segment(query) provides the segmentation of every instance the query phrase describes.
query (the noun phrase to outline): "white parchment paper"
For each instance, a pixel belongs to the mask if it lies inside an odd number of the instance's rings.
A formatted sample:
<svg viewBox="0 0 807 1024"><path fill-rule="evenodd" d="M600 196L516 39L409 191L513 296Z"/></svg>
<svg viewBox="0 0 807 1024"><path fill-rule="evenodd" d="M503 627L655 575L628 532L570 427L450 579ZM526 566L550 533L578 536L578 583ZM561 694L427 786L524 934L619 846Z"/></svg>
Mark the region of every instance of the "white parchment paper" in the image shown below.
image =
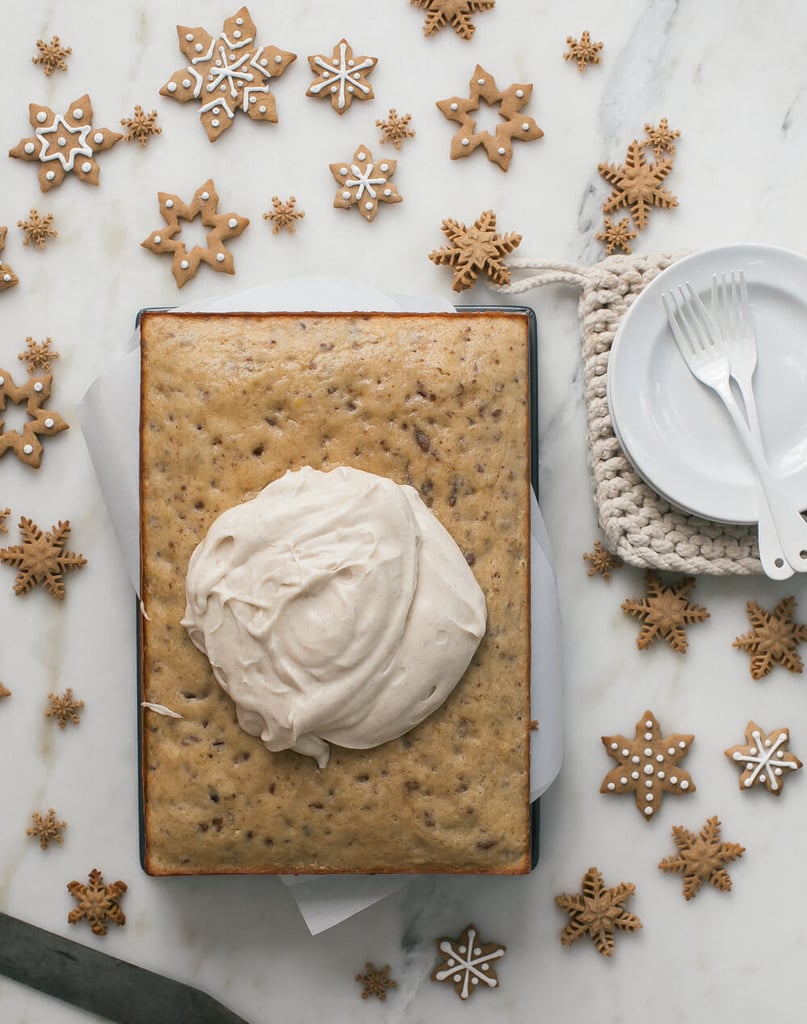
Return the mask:
<svg viewBox="0 0 807 1024"><path fill-rule="evenodd" d="M134 331L128 353L119 358L92 384L79 405L79 419L135 593L139 587L139 397L140 359L138 331ZM534 493L531 500L532 656L531 697L533 717L540 725L531 735L531 800L538 799L556 777L562 758L562 670L559 631L559 608L550 542ZM363 311L384 312L454 312L454 307L442 299L417 296L390 296L348 278L311 276L285 280L243 291L221 300L176 306L175 312ZM327 930L412 881L409 875L345 876L284 876L312 935Z"/></svg>

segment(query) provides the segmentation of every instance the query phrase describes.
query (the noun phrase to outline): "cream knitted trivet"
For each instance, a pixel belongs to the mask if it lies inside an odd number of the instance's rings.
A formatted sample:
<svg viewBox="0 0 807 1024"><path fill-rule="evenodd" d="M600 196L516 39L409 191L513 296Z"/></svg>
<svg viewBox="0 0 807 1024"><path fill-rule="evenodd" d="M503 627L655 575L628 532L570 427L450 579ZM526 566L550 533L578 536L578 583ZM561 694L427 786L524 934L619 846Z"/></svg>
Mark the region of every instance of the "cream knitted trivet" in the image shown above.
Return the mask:
<svg viewBox="0 0 807 1024"><path fill-rule="evenodd" d="M680 256L665 254L612 255L588 268L570 264L510 257L508 267L532 271L532 275L496 290L515 295L546 284L569 283L581 289L579 303L589 455L594 500L606 548L634 566L688 573L708 573L718 575L761 573L755 527L709 522L670 505L639 477L617 440L612 427L606 395L607 368L611 345L622 317L644 287Z"/></svg>

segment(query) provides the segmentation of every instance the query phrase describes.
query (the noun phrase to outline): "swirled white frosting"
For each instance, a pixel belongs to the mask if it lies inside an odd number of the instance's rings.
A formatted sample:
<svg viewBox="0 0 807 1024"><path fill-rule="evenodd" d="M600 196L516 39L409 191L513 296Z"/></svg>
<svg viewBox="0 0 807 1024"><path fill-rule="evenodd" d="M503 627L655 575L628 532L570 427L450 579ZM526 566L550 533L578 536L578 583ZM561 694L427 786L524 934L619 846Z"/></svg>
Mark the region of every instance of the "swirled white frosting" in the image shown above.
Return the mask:
<svg viewBox="0 0 807 1024"><path fill-rule="evenodd" d="M207 655L218 682L236 703L239 724L273 751L291 749L315 758L321 768L327 764L330 743L363 750L404 734L441 706L464 673L486 628L485 597L456 543L411 487L346 466L325 473L306 467L271 483L254 498L221 514L190 558L186 582L187 605L183 622L194 644Z"/></svg>

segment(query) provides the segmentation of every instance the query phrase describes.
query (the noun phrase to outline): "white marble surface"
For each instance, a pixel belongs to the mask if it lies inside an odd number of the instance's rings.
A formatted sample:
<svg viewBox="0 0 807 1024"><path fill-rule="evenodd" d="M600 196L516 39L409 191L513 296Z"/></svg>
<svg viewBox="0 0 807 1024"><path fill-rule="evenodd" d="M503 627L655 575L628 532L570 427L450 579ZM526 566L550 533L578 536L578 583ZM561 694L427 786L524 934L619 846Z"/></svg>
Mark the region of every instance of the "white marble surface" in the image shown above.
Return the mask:
<svg viewBox="0 0 807 1024"><path fill-rule="evenodd" d="M475 16L477 33L469 44L447 30L428 40L421 35L423 13L398 0L381 4L311 0L253 7L261 39L300 55L276 87L279 124L238 123L211 146L193 109L158 96L159 87L183 62L175 41L178 21L217 29L233 8L214 1L106 3L5 2L4 102L0 107L0 138L7 149L28 133L27 102L36 100L62 111L85 91L91 93L97 124L114 128L136 103L158 110L164 132L146 149L123 143L101 157L98 189L70 180L43 197L33 165L5 159L0 180L0 224L10 225L5 257L21 284L0 296L0 364L24 376L16 357L27 337L51 337L60 353L52 403L74 428L47 443L41 470L33 472L9 455L0 463L0 506L12 507L6 544L17 543L17 518L28 515L45 528L65 517L73 523L72 544L90 563L67 579L67 601L58 605L41 590L16 599L11 569L0 565L0 678L14 693L0 705L0 909L206 989L250 1021L453 1021L673 1022L789 1013L797 1020L807 989L801 880L807 829L807 777L792 776L781 799L742 793L722 749L741 740L747 719L792 729L792 748L807 761L807 681L780 668L758 684L731 640L746 629L745 601L769 606L792 593L807 617L805 581L699 578L695 597L712 612L708 622L692 628L685 657L664 646L637 651L637 626L619 610L623 598L642 592L641 572L625 568L608 583L587 577L582 556L597 536L586 459L575 291L565 286L528 294L540 327L541 502L557 561L567 670L564 766L542 803L541 861L534 875L519 879L439 878L415 883L331 931L312 938L285 887L274 878L150 879L137 864L134 598L76 419L76 405L95 376L126 348L137 308L220 295L293 274L345 272L381 289L452 296L450 275L425 257L442 244L441 219L473 220L483 209L495 209L501 230L523 233L520 255L590 264L599 257L600 206L607 192L596 163L619 159L646 122L665 117L683 132L670 187L681 199L678 210L655 212L635 251L674 251L749 240L803 249L807 128L806 11L784 0L628 0L618 3L507 0ZM687 762L698 791L685 799L667 799L651 824L640 819L631 799L600 796L600 780L610 766L599 736L628 731L648 706L667 728L697 735ZM232 244L237 277L202 270L179 294L166 259L138 246L161 223L155 194L161 189L187 197L212 175L225 209L250 217L250 228ZM447 158L452 129L433 101L465 92L476 62L494 74L500 87L523 80L536 86L528 111L547 133L542 141L518 146L506 175L479 154L462 162ZM402 147L395 179L405 202L381 209L375 224L331 207L335 188L326 165L378 141L374 122L392 107L411 113L417 136ZM564 950L555 893L576 890L588 866L599 865L609 883L632 880L643 931L619 937L614 959L601 958L588 941ZM704 891L686 904L677 880L657 871L676 823L696 830L713 813L748 851L732 868L733 892ZM469 920L509 949L499 968L501 988L461 1004L449 987L430 983L436 936L458 933ZM378 55L374 101L355 105L344 117L304 95L311 78L305 55L328 51L343 35L362 53ZM102 939L65 922L71 903L64 884L96 867L127 882L127 925ZM90 1017L0 978L0 1021L80 1024ZM399 986L384 1003L360 1000L354 977L368 959L390 964ZM43 253L24 247L16 222L32 207L54 213L60 236ZM70 686L86 704L80 727L58 731L43 715L47 693ZM25 833L31 811L52 807L69 822L64 844L44 852ZM566 36L586 29L605 42L602 64L582 74L562 59ZM47 78L30 63L35 39L57 33L73 50L68 71ZM272 235L261 216L272 196L292 193L306 214L295 235ZM461 300L498 303L500 296L482 284Z"/></svg>

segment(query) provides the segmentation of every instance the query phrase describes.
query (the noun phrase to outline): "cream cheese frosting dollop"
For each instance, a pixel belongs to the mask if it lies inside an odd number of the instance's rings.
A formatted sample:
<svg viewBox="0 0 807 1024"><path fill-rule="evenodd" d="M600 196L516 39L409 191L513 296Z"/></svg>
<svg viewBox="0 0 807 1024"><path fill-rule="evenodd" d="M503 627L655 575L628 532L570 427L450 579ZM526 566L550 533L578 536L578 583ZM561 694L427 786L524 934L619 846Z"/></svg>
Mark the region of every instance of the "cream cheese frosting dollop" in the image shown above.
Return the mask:
<svg viewBox="0 0 807 1024"><path fill-rule="evenodd" d="M354 468L342 467L326 472L304 467L272 482L255 497L220 514L190 558L186 580L186 608L183 622L194 644L207 655L217 681L235 702L239 724L273 751L291 749L314 758L322 769L327 764L330 743L363 750L400 736L425 719L445 701L465 671L486 629L485 596L454 540L411 487Z"/></svg>

